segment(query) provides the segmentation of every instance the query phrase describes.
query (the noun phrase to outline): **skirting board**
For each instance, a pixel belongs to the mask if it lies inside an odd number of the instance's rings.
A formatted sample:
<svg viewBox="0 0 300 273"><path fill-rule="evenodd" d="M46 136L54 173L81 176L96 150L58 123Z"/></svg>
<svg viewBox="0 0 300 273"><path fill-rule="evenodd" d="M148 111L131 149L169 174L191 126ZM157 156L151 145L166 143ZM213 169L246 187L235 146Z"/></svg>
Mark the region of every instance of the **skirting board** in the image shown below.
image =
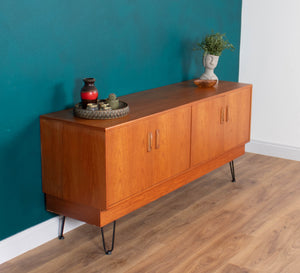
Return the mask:
<svg viewBox="0 0 300 273"><path fill-rule="evenodd" d="M293 160L300 161L300 148L290 146L271 143L261 141L251 140L251 142L247 144L246 143L245 151L248 152L260 154L270 156L288 159Z"/></svg>
<svg viewBox="0 0 300 273"><path fill-rule="evenodd" d="M0 264L1 264L22 254L43 244L53 239L58 237L59 217L57 216L39 224L25 230L12 236L0 241ZM84 224L84 222L78 221L70 218L66 218L64 230L64 234Z"/></svg>

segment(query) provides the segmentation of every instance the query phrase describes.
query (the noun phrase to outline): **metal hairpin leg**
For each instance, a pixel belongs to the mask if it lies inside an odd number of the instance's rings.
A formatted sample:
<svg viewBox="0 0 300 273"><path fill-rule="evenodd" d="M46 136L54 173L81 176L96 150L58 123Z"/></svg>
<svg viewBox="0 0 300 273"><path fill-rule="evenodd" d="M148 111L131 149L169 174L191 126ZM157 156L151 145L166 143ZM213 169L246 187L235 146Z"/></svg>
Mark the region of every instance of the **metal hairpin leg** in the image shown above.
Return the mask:
<svg viewBox="0 0 300 273"><path fill-rule="evenodd" d="M114 221L113 224L113 229L112 242L111 249L108 249L107 251L106 246L105 239L103 229L103 227L101 227L102 240L103 244L104 251L106 255L111 255L114 248L115 232L116 221Z"/></svg>
<svg viewBox="0 0 300 273"><path fill-rule="evenodd" d="M60 216L59 221L59 232L58 239L60 240L64 239L63 233L64 229L65 220L65 216Z"/></svg>
<svg viewBox="0 0 300 273"><path fill-rule="evenodd" d="M232 182L236 182L235 176L234 161L230 161L232 162L229 162L231 174L232 176Z"/></svg>

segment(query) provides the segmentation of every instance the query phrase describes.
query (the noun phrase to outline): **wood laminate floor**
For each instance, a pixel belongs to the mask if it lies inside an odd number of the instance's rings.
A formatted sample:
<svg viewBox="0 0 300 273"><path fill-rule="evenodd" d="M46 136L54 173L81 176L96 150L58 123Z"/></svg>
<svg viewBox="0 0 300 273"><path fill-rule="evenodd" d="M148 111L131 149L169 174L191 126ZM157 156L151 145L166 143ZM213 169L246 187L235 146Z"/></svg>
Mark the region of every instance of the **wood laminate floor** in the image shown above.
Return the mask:
<svg viewBox="0 0 300 273"><path fill-rule="evenodd" d="M89 225L84 225L66 234L63 241L56 239L1 265L0 272L24 272L37 273L58 272L90 273L94 272L127 273L185 273L189 272L244 273L300 273L300 162L286 160L248 153L235 161L237 183L231 183L230 169L228 164L176 191L122 218L117 221L115 250L111 256L106 256L103 252L99 228ZM111 229L109 225L107 235L109 239Z"/></svg>

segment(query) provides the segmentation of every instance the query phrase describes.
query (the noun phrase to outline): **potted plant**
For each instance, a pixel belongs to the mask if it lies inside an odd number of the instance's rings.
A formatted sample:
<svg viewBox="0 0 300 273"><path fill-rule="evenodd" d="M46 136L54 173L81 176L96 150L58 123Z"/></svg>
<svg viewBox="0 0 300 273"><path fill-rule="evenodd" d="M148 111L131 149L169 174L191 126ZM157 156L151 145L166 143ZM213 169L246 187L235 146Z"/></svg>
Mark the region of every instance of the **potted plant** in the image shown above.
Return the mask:
<svg viewBox="0 0 300 273"><path fill-rule="evenodd" d="M205 72L200 76L200 80L217 80L218 82L218 77L214 74L214 70L218 63L219 57L225 49L229 49L232 51L235 49L233 45L227 40L225 34L215 33L211 32L213 33L211 34L206 35L204 39L200 42L202 43L197 43L198 47L194 49L197 50L202 50L204 51L203 58L203 64L205 68Z"/></svg>

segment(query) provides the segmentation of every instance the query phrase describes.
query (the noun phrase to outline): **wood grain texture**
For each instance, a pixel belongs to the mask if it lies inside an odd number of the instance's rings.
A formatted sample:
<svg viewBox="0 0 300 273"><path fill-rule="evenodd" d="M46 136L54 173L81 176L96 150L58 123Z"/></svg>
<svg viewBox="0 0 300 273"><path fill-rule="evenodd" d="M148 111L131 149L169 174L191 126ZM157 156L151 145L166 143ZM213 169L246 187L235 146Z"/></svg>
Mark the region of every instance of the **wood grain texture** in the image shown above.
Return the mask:
<svg viewBox="0 0 300 273"><path fill-rule="evenodd" d="M132 99L132 108L131 113L135 118L128 120L120 118L112 123L105 120L82 121L73 117L68 119L65 111L41 116L41 129L43 184L44 194L56 199L47 210L73 217L103 226L186 184L236 158L244 153L244 145L249 139L251 85L221 82L214 88L197 90L189 81L177 84L129 95L125 98ZM86 209L91 207L93 217L86 217ZM74 203L74 213L70 211ZM83 209L78 209L81 204ZM61 204L62 208L57 207Z"/></svg>
<svg viewBox="0 0 300 273"><path fill-rule="evenodd" d="M148 152L148 135L151 131L150 126L151 119L144 119L143 122L132 123L128 125L115 128L106 132L106 148L107 170L107 174L106 178L108 182L107 189L107 207L134 194L142 191L151 185L152 177L152 152Z"/></svg>
<svg viewBox="0 0 300 273"><path fill-rule="evenodd" d="M250 87L249 89L229 94L225 96L225 104L224 108L226 113L224 128L224 151L230 150L237 145L246 143L250 141L250 134L251 112L251 97L252 91Z"/></svg>
<svg viewBox="0 0 300 273"><path fill-rule="evenodd" d="M300 266L300 162L246 153L235 161L237 183L230 183L230 172L227 164L193 182L122 218L117 222L116 247L112 255L108 257L103 253L99 228L89 225L84 225L65 235L65 240L54 240L1 265L0 269L2 273L70 272L135 273L145 272L200 273L298 273ZM111 225L106 228L108 239L111 234Z"/></svg>
<svg viewBox="0 0 300 273"><path fill-rule="evenodd" d="M50 120L40 119L41 145L41 156L42 166L43 192L62 198L63 186L63 178L62 174L63 170L63 161L62 163L63 155L63 151L62 147L63 143L62 134L63 122L58 122L54 123Z"/></svg>
<svg viewBox="0 0 300 273"><path fill-rule="evenodd" d="M213 99L203 101L193 105L192 110L192 119L191 142L191 162L192 166L206 162L220 155L224 152L224 120L222 125L221 117L222 115L222 109L224 112L224 95Z"/></svg>
<svg viewBox="0 0 300 273"><path fill-rule="evenodd" d="M43 192L50 195L72 202L100 209L105 208L106 200L105 167L105 153L104 132L91 128L88 130L81 130L76 124L70 124L59 121L53 121L41 118L42 175L43 183Z"/></svg>
<svg viewBox="0 0 300 273"><path fill-rule="evenodd" d="M209 161L204 164L196 166L175 176L162 181L142 192L138 194L133 195L126 199L118 203L114 206L100 212L100 225L102 226L106 225L119 218L161 197L189 183L193 181L199 177L206 174L211 171L228 162L237 158L245 153L244 146L241 146L231 150L227 153L225 153L213 160Z"/></svg>
<svg viewBox="0 0 300 273"><path fill-rule="evenodd" d="M226 93L222 96L218 96L209 100L205 100L193 104L192 109L191 155L191 159L192 165L200 164L212 159L233 148L246 143L250 140L251 102L251 96L252 92L251 88L235 91L237 92Z"/></svg>
<svg viewBox="0 0 300 273"><path fill-rule="evenodd" d="M173 176L189 168L190 162L190 122L191 114L190 107L183 107L148 118L144 118L142 122L133 123L109 130L106 135L107 187L107 205L108 207L130 196L141 192L157 183ZM148 150L148 135L152 133L152 147L150 153ZM159 132L159 149L157 146L157 129Z"/></svg>
<svg viewBox="0 0 300 273"><path fill-rule="evenodd" d="M191 80L157 88L135 93L120 97L119 99L129 104L130 110L129 115L121 118L109 120L87 120L74 117L72 109L65 110L49 114L43 115L42 118L62 120L69 123L75 123L76 125L80 125L94 127L104 131L106 129L121 125L125 122L131 122L135 120L140 119L146 116L150 116L167 110L186 105L215 96L221 96L225 93L234 92L239 89L249 89L253 85L240 83L221 81L215 86L211 88L201 88L201 89L194 85L193 80Z"/></svg>
<svg viewBox="0 0 300 273"><path fill-rule="evenodd" d="M48 195L46 195L45 198L47 210L51 212L73 218L78 220L83 221L86 223L98 226L100 226L100 210L93 207L87 206L62 199L60 199L54 196Z"/></svg>
<svg viewBox="0 0 300 273"><path fill-rule="evenodd" d="M193 181L199 177L236 158L237 158L245 153L244 146L240 146L224 154L213 160L206 162L205 164L199 165L172 177L164 180L143 191L137 192L105 210L100 210L93 207L86 206L76 203L54 197L50 195L46 195L46 206L49 211L53 212L83 221L90 224L98 226L104 226L149 203Z"/></svg>

